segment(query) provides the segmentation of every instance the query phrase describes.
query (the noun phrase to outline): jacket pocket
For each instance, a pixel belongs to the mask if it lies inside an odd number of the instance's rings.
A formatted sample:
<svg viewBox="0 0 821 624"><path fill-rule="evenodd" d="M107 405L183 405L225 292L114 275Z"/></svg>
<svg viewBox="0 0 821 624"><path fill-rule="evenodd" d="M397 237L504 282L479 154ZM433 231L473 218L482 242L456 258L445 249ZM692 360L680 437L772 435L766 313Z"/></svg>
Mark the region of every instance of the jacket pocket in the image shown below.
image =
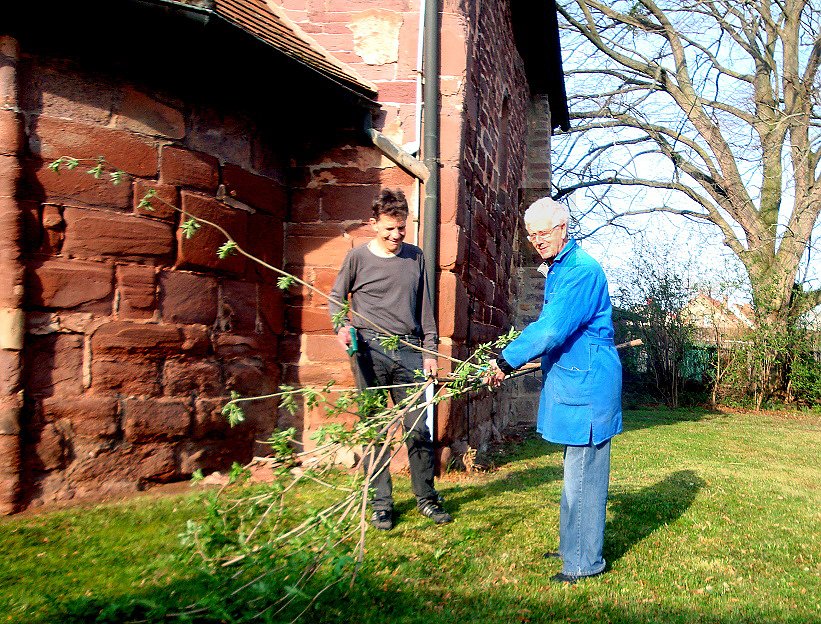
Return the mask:
<svg viewBox="0 0 821 624"><path fill-rule="evenodd" d="M591 374L591 370L581 370L554 365L548 374L547 379L549 389L556 403L571 406L585 406L590 404L590 390L589 383Z"/></svg>

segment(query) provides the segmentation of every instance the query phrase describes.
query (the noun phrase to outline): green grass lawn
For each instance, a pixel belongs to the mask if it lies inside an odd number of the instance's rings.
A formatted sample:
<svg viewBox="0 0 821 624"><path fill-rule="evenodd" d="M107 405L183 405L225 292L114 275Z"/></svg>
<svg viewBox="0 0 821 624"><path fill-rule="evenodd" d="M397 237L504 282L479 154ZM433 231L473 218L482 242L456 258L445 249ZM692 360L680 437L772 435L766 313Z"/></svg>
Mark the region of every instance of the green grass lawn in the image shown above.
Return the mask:
<svg viewBox="0 0 821 624"><path fill-rule="evenodd" d="M700 411L652 409L626 413L626 432L614 440L605 552L610 572L571 586L553 586L548 580L561 564L541 558L544 551L556 549L561 470L561 449L531 437L496 460L497 468L484 474L446 474L438 486L456 520L439 528L415 513L406 477L395 478L398 522L391 533L371 532L366 561L355 588L345 595L343 588L327 591L303 617L308 622L382 623L587 622L732 623L821 622L821 418L818 413L720 414ZM105 605L140 600L162 604L182 604L211 587L209 577L184 563L177 536L188 518L196 518L203 508L197 494L4 519L0 523L0 622L123 621L123 610L105 620Z"/></svg>

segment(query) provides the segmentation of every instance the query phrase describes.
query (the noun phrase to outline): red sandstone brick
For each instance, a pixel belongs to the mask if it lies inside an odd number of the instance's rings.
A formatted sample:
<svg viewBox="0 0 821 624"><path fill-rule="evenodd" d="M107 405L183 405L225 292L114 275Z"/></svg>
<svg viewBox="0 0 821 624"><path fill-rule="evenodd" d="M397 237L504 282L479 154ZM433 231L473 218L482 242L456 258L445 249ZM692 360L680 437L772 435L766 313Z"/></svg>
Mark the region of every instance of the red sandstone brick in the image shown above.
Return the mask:
<svg viewBox="0 0 821 624"><path fill-rule="evenodd" d="M161 183L194 188L212 192L216 192L219 182L219 162L217 158L206 153L191 151L177 146L165 145L161 152L160 175Z"/></svg>
<svg viewBox="0 0 821 624"><path fill-rule="evenodd" d="M381 170L380 182L381 186L395 189L399 188L404 192L409 202L411 201L413 191L414 177L399 167L386 168Z"/></svg>
<svg viewBox="0 0 821 624"><path fill-rule="evenodd" d="M84 169L77 168L72 171L61 169L59 173L49 169L46 162L24 161L24 184L22 190L23 196L28 199L58 203L69 202L75 205L84 205L126 210L131 206L130 185L125 179L120 185L114 185L105 178L97 179L86 173Z"/></svg>
<svg viewBox="0 0 821 624"><path fill-rule="evenodd" d="M333 334L333 330L327 308L301 307L287 307L288 330L297 333L308 333Z"/></svg>
<svg viewBox="0 0 821 624"><path fill-rule="evenodd" d="M170 270L161 272L159 277L160 289L160 308L163 320L167 322L184 323L194 323L208 325L214 324L217 314L217 282L215 278L188 272Z"/></svg>
<svg viewBox="0 0 821 624"><path fill-rule="evenodd" d="M443 161L457 163L460 159L464 136L461 114L454 113L442 115L440 122L440 131L441 157Z"/></svg>
<svg viewBox="0 0 821 624"><path fill-rule="evenodd" d="M65 223L60 209L57 205L45 204L42 209L42 223L44 236L40 250L41 253L49 255L55 255L60 253L63 245L65 233Z"/></svg>
<svg viewBox="0 0 821 624"><path fill-rule="evenodd" d="M20 439L19 435L0 435L0 484L9 479L18 476L21 468L20 445ZM2 501L4 494L2 487L0 487L0 501Z"/></svg>
<svg viewBox="0 0 821 624"><path fill-rule="evenodd" d="M229 430L230 437L212 441L205 441L201 439L196 442L186 441L181 444L178 453L180 465L179 470L181 476L191 475L195 470L201 470L205 475L215 471L228 472L233 463L237 462L244 465L250 461L253 455L252 451L253 439L244 426L241 430Z"/></svg>
<svg viewBox="0 0 821 624"><path fill-rule="evenodd" d="M254 138L258 133L252 122L246 119L219 112L212 108L205 108L195 107L191 114L186 143L193 149L217 156L223 162L227 162L248 167L252 159L252 145Z"/></svg>
<svg viewBox="0 0 821 624"><path fill-rule="evenodd" d="M42 411L44 419L48 422L54 422L64 420L69 421L74 435L85 438L105 438L114 436L118 430L117 408L118 402L114 396L84 396L75 398L54 397L45 398L42 402Z"/></svg>
<svg viewBox="0 0 821 624"><path fill-rule="evenodd" d="M0 514L5 515L12 514L19 510L18 495L19 495L20 477L17 476L6 478L0 478Z"/></svg>
<svg viewBox="0 0 821 624"><path fill-rule="evenodd" d="M115 122L117 127L139 133L166 137L176 139L182 139L185 135L185 120L183 115L180 111L128 86L124 90L122 101Z"/></svg>
<svg viewBox="0 0 821 624"><path fill-rule="evenodd" d="M156 305L156 270L153 266L133 265L119 265L116 270L119 295L119 309L118 313L121 318L152 318Z"/></svg>
<svg viewBox="0 0 821 624"><path fill-rule="evenodd" d="M453 273L446 271L442 271L439 278L437 305L437 313L439 336L450 337L458 341L465 340L468 318L468 297L467 292L460 278Z"/></svg>
<svg viewBox="0 0 821 624"><path fill-rule="evenodd" d="M280 334L283 330L284 324L284 313L283 292L274 284L264 283L259 285L259 315L261 319L271 332L276 335Z"/></svg>
<svg viewBox="0 0 821 624"><path fill-rule="evenodd" d="M202 223L192 238L187 238L181 227L177 233L178 247L177 268L196 269L213 269L240 274L244 271L246 261L243 256L236 254L220 260L216 252L226 241L224 235L208 224ZM248 215L244 212L230 207L214 199L188 192L182 191L182 205L186 215L202 218L218 225L226 230L242 248L246 248Z"/></svg>
<svg viewBox="0 0 821 624"><path fill-rule="evenodd" d="M182 350L185 355L193 357L199 357L204 356L213 352L210 333L207 327L203 325L193 324L195 325L186 325L182 327L183 331L184 341L182 346Z"/></svg>
<svg viewBox="0 0 821 624"><path fill-rule="evenodd" d="M321 193L320 189L314 188L308 189L295 189L292 194L291 203L290 219L295 222L307 222L318 221L321 217Z"/></svg>
<svg viewBox="0 0 821 624"><path fill-rule="evenodd" d="M226 164L223 168L223 181L229 196L239 201L266 212L275 217L282 219L286 215L287 201L287 191L283 186L269 178L255 174L234 165Z"/></svg>
<svg viewBox="0 0 821 624"><path fill-rule="evenodd" d="M139 360L145 357L165 357L179 354L182 346L183 336L180 328L172 325L143 324L126 321L115 321L100 326L92 336L92 351L94 355L114 356L120 359L130 356L137 356Z"/></svg>
<svg viewBox="0 0 821 624"><path fill-rule="evenodd" d="M198 439L211 435L218 434L223 435L230 431L228 420L222 413L222 409L229 400L225 397L220 398L203 398L197 399L195 405L193 438Z"/></svg>
<svg viewBox="0 0 821 624"><path fill-rule="evenodd" d="M243 396L256 396L276 391L278 379L272 376L259 357L244 357L235 359L225 365L226 388L239 393Z"/></svg>
<svg viewBox="0 0 821 624"><path fill-rule="evenodd" d="M329 294L332 288L338 273L338 269L330 269L316 268L312 270L314 276L311 284L322 293ZM315 305L327 302L327 299L312 292L311 302Z"/></svg>
<svg viewBox="0 0 821 624"><path fill-rule="evenodd" d="M35 435L33 464L33 468L37 471L48 471L63 467L66 453L66 443L63 436L57 427L51 423L46 423Z"/></svg>
<svg viewBox="0 0 821 624"><path fill-rule="evenodd" d="M64 156L70 156L80 159L96 159L102 155L115 168L135 176L150 177L158 174L158 157L157 148L154 142L139 137L129 132L101 127L97 125L65 120L41 115L33 122L30 140L31 152L47 161ZM84 162L75 170L90 178L84 171L94 166L95 162ZM110 181L103 180L106 184L111 185Z"/></svg>
<svg viewBox="0 0 821 624"><path fill-rule="evenodd" d="M340 236L332 239L313 237L290 237L286 240L285 253L286 264L290 265L303 266L307 265L325 267L334 267L338 269L352 245L351 240Z"/></svg>
<svg viewBox="0 0 821 624"><path fill-rule="evenodd" d="M322 186L328 184L376 184L380 182L383 169L373 168L364 169L354 166L348 166L346 167L329 167L314 170L312 183Z"/></svg>
<svg viewBox="0 0 821 624"><path fill-rule="evenodd" d="M180 397L193 395L209 397L215 397L225 394L224 386L221 381L221 373L219 364L213 361L169 360L165 362L163 377L164 395L169 396L176 396Z"/></svg>
<svg viewBox="0 0 821 624"><path fill-rule="evenodd" d="M307 358L312 362L324 363L328 362L333 363L345 363L349 360L345 351L338 343L335 335L320 335L310 334L305 337L306 351Z"/></svg>
<svg viewBox="0 0 821 624"><path fill-rule="evenodd" d="M19 352L4 349L0 349L0 397L7 397L15 395L20 390L20 385L22 369L22 359Z"/></svg>
<svg viewBox="0 0 821 624"><path fill-rule="evenodd" d="M462 225L464 221L463 216L459 214L459 195L461 179L458 167L452 166L443 166L440 171L440 183L441 187L440 196L440 223L454 223Z"/></svg>
<svg viewBox="0 0 821 624"><path fill-rule="evenodd" d="M24 355L26 364L26 376L25 387L27 394L34 396L75 396L82 393L83 337L75 334L52 334L44 336L27 336Z"/></svg>
<svg viewBox="0 0 821 624"><path fill-rule="evenodd" d="M281 219L258 213L248 216L248 252L263 261L276 267L281 267L283 260L284 234L284 225ZM249 270L252 266L258 275L271 270L249 261Z"/></svg>
<svg viewBox="0 0 821 624"><path fill-rule="evenodd" d="M92 380L91 387L96 393L116 393L131 396L145 395L154 396L161 394L158 366L155 360L148 359L142 360L119 360L110 358L97 358L93 360L91 370Z"/></svg>
<svg viewBox="0 0 821 624"><path fill-rule="evenodd" d="M257 325L257 284L227 280L222 283L222 298L220 314L220 324L223 330L242 333L255 332Z"/></svg>
<svg viewBox="0 0 821 624"><path fill-rule="evenodd" d="M329 186L322 189L322 215L325 220L346 220L357 219L366 221L372 216L372 205L379 193L379 185L369 186Z"/></svg>
<svg viewBox="0 0 821 624"><path fill-rule="evenodd" d="M167 443L152 443L148 444L122 444L105 453L79 461L72 465L72 476L78 497L84 495L98 497L108 491L119 493L137 490L149 482L161 482L171 480L178 475L175 446Z"/></svg>
<svg viewBox="0 0 821 624"><path fill-rule="evenodd" d="M89 262L78 260L55 259L30 262L27 267L26 294L27 305L52 308L74 308L88 304L98 303L101 311L111 309L110 298L113 292L113 268L110 264Z"/></svg>
<svg viewBox="0 0 821 624"><path fill-rule="evenodd" d="M287 238L306 237L334 238L341 235L345 232L344 223L336 222L328 223L289 223L287 229Z"/></svg>
<svg viewBox="0 0 821 624"><path fill-rule="evenodd" d="M131 257L160 257L169 255L173 249L173 230L172 225L141 217L80 208L66 207L64 211L64 218L66 223L65 238L62 250L68 256L91 258L110 256Z"/></svg>
<svg viewBox="0 0 821 624"><path fill-rule="evenodd" d="M176 186L157 183L149 180L135 179L134 184L133 201L135 213L139 215L169 220L173 220L177 214L180 203ZM145 198L150 206L139 207ZM146 198L149 191L154 191L154 197Z"/></svg>
<svg viewBox="0 0 821 624"><path fill-rule="evenodd" d="M311 364L303 366L291 365L286 366L286 383L299 385L322 386L329 381L335 381L335 387L344 388L352 388L356 385L353 373L349 363L343 363L325 364L321 367Z"/></svg>
<svg viewBox="0 0 821 624"><path fill-rule="evenodd" d="M21 59L22 71L18 73L21 109L29 113L38 112L54 117L67 118L103 124L108 122L115 100L119 95L119 87L108 81L100 75L69 70L59 61L49 64L43 56Z"/></svg>
<svg viewBox="0 0 821 624"><path fill-rule="evenodd" d="M446 269L451 270L462 265L464 261L465 249L463 232L461 228L455 224L440 224L439 251L439 265L441 269Z"/></svg>
<svg viewBox="0 0 821 624"><path fill-rule="evenodd" d="M391 81L381 81L376 83L378 90L378 96L377 98L379 102L402 103L411 103L415 101L416 95L416 84L415 80L393 80Z"/></svg>
<svg viewBox="0 0 821 624"><path fill-rule="evenodd" d="M124 399L123 404L123 420L125 437L126 441L138 443L179 438L187 434L190 428L192 419L191 409L187 400L164 399Z"/></svg>

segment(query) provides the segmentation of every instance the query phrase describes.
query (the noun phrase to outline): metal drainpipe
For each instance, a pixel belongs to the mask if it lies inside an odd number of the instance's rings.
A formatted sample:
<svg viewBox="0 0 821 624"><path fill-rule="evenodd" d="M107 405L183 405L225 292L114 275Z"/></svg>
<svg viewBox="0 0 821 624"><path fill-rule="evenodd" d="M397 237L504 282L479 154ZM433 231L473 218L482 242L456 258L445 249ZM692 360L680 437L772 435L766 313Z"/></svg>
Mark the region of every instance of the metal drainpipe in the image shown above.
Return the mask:
<svg viewBox="0 0 821 624"><path fill-rule="evenodd" d="M431 292L431 300L436 311L437 288L436 274L438 265L439 213L440 191L440 148L439 89L440 58L439 0L426 0L425 5L424 93L424 125L423 150L424 162L429 171L429 177L425 184L425 198L423 216L423 247L428 282Z"/></svg>
<svg viewBox="0 0 821 624"><path fill-rule="evenodd" d="M23 285L24 269L21 259L21 212L16 198L17 186L20 176L20 153L22 149L23 119L18 107L17 65L19 58L19 44L15 38L0 35L0 368L0 471L0 515L16 511L20 482L20 415L23 397L21 385L22 355L25 321L23 306Z"/></svg>

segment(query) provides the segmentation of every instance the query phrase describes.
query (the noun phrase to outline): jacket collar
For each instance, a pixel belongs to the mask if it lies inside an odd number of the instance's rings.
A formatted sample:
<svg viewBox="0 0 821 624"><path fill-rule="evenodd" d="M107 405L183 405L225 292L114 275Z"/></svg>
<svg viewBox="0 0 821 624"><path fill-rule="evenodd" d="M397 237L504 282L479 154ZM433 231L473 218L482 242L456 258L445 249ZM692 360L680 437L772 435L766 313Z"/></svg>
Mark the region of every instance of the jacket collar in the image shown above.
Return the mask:
<svg viewBox="0 0 821 624"><path fill-rule="evenodd" d="M577 243L574 238L570 238L563 248L562 248L553 261L552 265L548 265L548 262L543 262L537 269L542 275L546 277L552 266L560 262L577 247Z"/></svg>

